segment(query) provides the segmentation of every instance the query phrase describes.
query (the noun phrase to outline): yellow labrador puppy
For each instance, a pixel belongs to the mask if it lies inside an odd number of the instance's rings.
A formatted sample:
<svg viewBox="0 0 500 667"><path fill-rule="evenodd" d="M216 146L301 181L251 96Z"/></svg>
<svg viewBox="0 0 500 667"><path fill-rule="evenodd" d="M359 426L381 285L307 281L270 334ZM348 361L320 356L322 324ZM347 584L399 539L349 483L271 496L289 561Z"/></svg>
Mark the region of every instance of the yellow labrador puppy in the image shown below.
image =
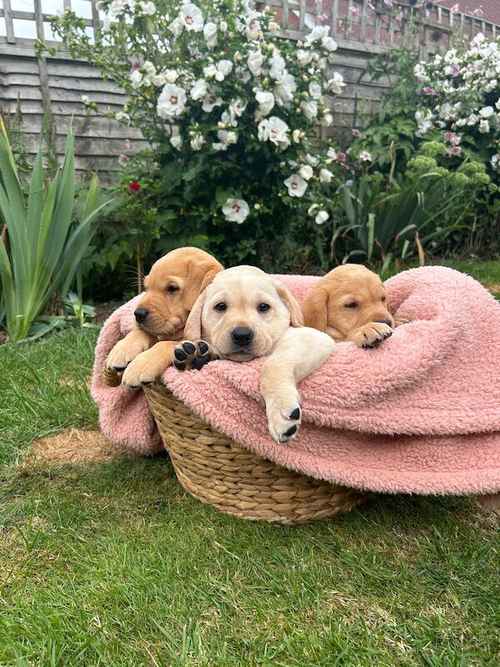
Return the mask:
<svg viewBox="0 0 500 667"><path fill-rule="evenodd" d="M376 347L393 334L394 327L398 324L387 308L385 288L379 276L362 265L346 264L334 269L316 282L307 295L303 305L304 320L306 325L325 332L337 341L353 341L358 347L367 348Z"/></svg>
<svg viewBox="0 0 500 667"><path fill-rule="evenodd" d="M216 259L203 250L192 247L184 247L173 250L155 262L144 282L145 290L134 312L135 325L131 332L115 345L108 357L106 363L107 367L123 373L122 384L134 388L151 382L159 378L169 365L173 364L173 352L178 342L185 337L184 326L192 306L204 288L223 267Z"/></svg>
<svg viewBox="0 0 500 667"><path fill-rule="evenodd" d="M300 396L296 385L321 365L333 350L335 344L329 336L312 328L304 327L300 306L289 290L260 269L249 266L239 266L218 273L194 304L184 330L188 340L178 345L174 352L174 364L179 370L198 369L210 360L220 358L243 362L259 357L267 357L262 369L260 387L265 404L270 434L278 443L284 443L297 435L301 419Z"/></svg>

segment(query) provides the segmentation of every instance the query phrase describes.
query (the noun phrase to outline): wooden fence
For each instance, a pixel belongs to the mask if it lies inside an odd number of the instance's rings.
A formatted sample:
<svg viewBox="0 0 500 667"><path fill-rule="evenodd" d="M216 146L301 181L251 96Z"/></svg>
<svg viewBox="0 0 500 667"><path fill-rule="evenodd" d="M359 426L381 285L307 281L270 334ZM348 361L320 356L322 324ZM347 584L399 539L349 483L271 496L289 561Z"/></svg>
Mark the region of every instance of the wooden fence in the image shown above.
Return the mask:
<svg viewBox="0 0 500 667"><path fill-rule="evenodd" d="M132 154L144 145L139 132L122 126L106 117L87 113L81 99L83 95L88 96L103 111L119 111L125 101L124 93L109 81L104 81L96 70L87 63L73 60L63 50L54 57L37 57L34 47L35 39L53 42L47 8L72 9L85 18L90 33L99 29L101 17L95 0L0 0L0 112L9 115L19 110L23 123L25 146L29 153L36 152L44 118L53 117L53 139L57 153L62 153L66 133L71 123L76 136L78 170L84 171L93 169L110 178L119 168L117 157L121 154ZM334 100L335 129L346 141L352 127L361 125L375 110L389 83L372 82L366 75L366 64L373 55L415 38L423 51L434 51L448 46L451 36L456 35L469 39L479 32L493 38L500 34L499 27L480 18L434 6L430 9L412 9L408 0L395 1L391 12L383 0L268 0L264 3L274 8L281 22L283 37L299 40L315 24L329 24L339 45L334 68L342 73L347 84L345 91Z"/></svg>

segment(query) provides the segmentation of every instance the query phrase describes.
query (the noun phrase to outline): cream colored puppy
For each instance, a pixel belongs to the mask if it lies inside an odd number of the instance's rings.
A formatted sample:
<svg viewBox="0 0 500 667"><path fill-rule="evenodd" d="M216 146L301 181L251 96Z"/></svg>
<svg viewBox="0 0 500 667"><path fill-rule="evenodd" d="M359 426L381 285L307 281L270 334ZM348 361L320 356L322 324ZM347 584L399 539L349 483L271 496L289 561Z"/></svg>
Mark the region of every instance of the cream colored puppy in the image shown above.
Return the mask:
<svg viewBox="0 0 500 667"><path fill-rule="evenodd" d="M334 348L334 342L326 334L304 326L300 306L289 290L257 267L239 266L220 272L196 301L186 323L185 332L187 339L174 350L174 364L179 370L198 369L211 360L219 358L242 362L259 357L267 357L262 369L260 387L266 408L269 430L274 440L283 444L297 435L301 419L300 399L297 384L324 363Z"/></svg>

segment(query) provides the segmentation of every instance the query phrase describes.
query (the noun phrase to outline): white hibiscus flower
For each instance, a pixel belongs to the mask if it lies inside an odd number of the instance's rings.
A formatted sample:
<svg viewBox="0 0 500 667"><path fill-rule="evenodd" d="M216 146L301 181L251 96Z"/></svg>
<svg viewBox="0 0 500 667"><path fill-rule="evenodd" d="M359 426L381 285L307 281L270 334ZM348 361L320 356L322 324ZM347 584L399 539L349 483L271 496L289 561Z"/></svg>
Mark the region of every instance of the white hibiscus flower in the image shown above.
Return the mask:
<svg viewBox="0 0 500 667"><path fill-rule="evenodd" d="M268 115L274 107L275 103L275 98L273 93L266 91L258 90L255 95L257 102L259 105L258 114L259 112L260 117L264 117Z"/></svg>
<svg viewBox="0 0 500 667"><path fill-rule="evenodd" d="M487 119L494 115L495 111L493 107L492 106L488 106L483 108L479 111L479 114L482 118Z"/></svg>
<svg viewBox="0 0 500 667"><path fill-rule="evenodd" d="M233 63L229 60L223 59L218 62L216 66L216 71L215 76L216 80L220 82L224 80L227 75L232 71L233 67Z"/></svg>
<svg viewBox="0 0 500 667"><path fill-rule="evenodd" d="M143 76L142 72L138 69L134 69L131 73L129 77L131 84L134 89L138 89L143 83Z"/></svg>
<svg viewBox="0 0 500 667"><path fill-rule="evenodd" d="M306 117L310 122L316 120L318 113L318 106L317 102L313 100L310 100L306 102L302 102L301 107Z"/></svg>
<svg viewBox="0 0 500 667"><path fill-rule="evenodd" d="M201 133L196 133L191 139L190 143L191 147L194 151L199 151L205 143L205 139Z"/></svg>
<svg viewBox="0 0 500 667"><path fill-rule="evenodd" d="M308 185L306 181L298 174L294 174L284 181L284 182L288 189L288 194L293 197L302 197L305 193L307 189Z"/></svg>
<svg viewBox="0 0 500 667"><path fill-rule="evenodd" d="M306 35L305 39L305 43L309 46L315 42L323 39L329 36L328 35L330 30L329 26L315 26L311 32Z"/></svg>
<svg viewBox="0 0 500 667"><path fill-rule="evenodd" d="M306 66L310 64L313 59L313 52L310 50L299 49L296 54L297 58L298 61L301 66Z"/></svg>
<svg viewBox="0 0 500 667"><path fill-rule="evenodd" d="M313 170L311 166L309 165L302 165L299 170L299 174L303 179L307 181L311 179L313 176Z"/></svg>
<svg viewBox="0 0 500 667"><path fill-rule="evenodd" d="M163 72L167 83L175 83L179 75L178 71L173 69L168 69Z"/></svg>
<svg viewBox="0 0 500 667"><path fill-rule="evenodd" d="M216 96L210 93L203 98L202 109L205 113L210 113L214 108L223 104L222 98Z"/></svg>
<svg viewBox="0 0 500 667"><path fill-rule="evenodd" d="M269 73L271 77L276 80L280 80L284 76L286 69L286 63L282 56L276 51L275 51L269 61L270 67Z"/></svg>
<svg viewBox="0 0 500 667"><path fill-rule="evenodd" d="M197 79L194 83L190 91L190 96L191 94L192 99L196 101L206 97L208 90L208 85L205 79Z"/></svg>
<svg viewBox="0 0 500 667"><path fill-rule="evenodd" d="M157 107L157 112L160 117L168 119L180 116L184 111L186 103L186 93L184 89L173 84L166 84L163 89L158 100Z"/></svg>
<svg viewBox="0 0 500 667"><path fill-rule="evenodd" d="M247 65L251 73L255 76L260 76L262 72L262 68L264 61L264 56L260 50L256 50L249 53L247 60Z"/></svg>
<svg viewBox="0 0 500 667"><path fill-rule="evenodd" d="M308 90L309 90L309 94L312 98L317 100L321 98L322 94L322 89L320 84L316 82L312 81L309 85Z"/></svg>
<svg viewBox="0 0 500 667"><path fill-rule="evenodd" d="M326 50L330 52L334 52L338 49L338 45L336 41L331 37L330 36L326 36L322 38L321 43L322 47Z"/></svg>
<svg viewBox="0 0 500 667"><path fill-rule="evenodd" d="M203 73L205 77L205 78L210 79L215 78L215 77L217 73L217 67L213 64L209 64L203 68Z"/></svg>
<svg viewBox="0 0 500 667"><path fill-rule="evenodd" d="M189 31L199 32L203 30L204 19L201 10L197 6L191 3L186 3L181 7L180 18L185 29Z"/></svg>
<svg viewBox="0 0 500 667"><path fill-rule="evenodd" d="M204 37L208 48L214 48L217 44L217 25L212 22L207 22L203 29Z"/></svg>
<svg viewBox="0 0 500 667"><path fill-rule="evenodd" d="M175 37L177 37L181 35L184 29L184 23L182 19L179 16L173 20L169 25L168 27Z"/></svg>
<svg viewBox="0 0 500 667"><path fill-rule="evenodd" d="M289 128L287 124L277 117L273 116L268 119L265 119L260 122L258 126L258 136L260 141L269 141L283 150L287 148L290 144L289 133Z"/></svg>
<svg viewBox="0 0 500 667"><path fill-rule="evenodd" d="M315 220L316 224L320 225L325 223L329 218L330 217L328 212L324 210L320 210L316 215Z"/></svg>
<svg viewBox="0 0 500 667"><path fill-rule="evenodd" d="M339 72L335 72L332 78L328 81L327 86L328 90L335 94L341 94L346 84L345 83L343 77Z"/></svg>
<svg viewBox="0 0 500 667"><path fill-rule="evenodd" d="M248 216L250 211L247 203L245 200L233 198L228 198L222 209L222 210L226 220L239 224L243 223Z"/></svg>
<svg viewBox="0 0 500 667"><path fill-rule="evenodd" d="M361 151L359 155L359 160L362 162L372 162L373 159L371 154L367 151Z"/></svg>
<svg viewBox="0 0 500 667"><path fill-rule="evenodd" d="M293 101L297 86L295 79L292 75L286 72L277 83L275 90L276 101L282 106L288 106Z"/></svg>
<svg viewBox="0 0 500 667"><path fill-rule="evenodd" d="M140 10L143 15L150 16L154 15L156 11L156 6L154 2L140 2L139 5Z"/></svg>
<svg viewBox="0 0 500 667"><path fill-rule="evenodd" d="M333 177L333 173L329 170L323 167L320 171L320 181L323 183L329 183L331 182Z"/></svg>
<svg viewBox="0 0 500 667"><path fill-rule="evenodd" d="M292 138L294 143L299 143L304 139L306 135L303 131L299 129L295 129L292 133Z"/></svg>
<svg viewBox="0 0 500 667"><path fill-rule="evenodd" d="M172 146L178 150L180 150L183 144L182 135L181 137L179 128L175 125L172 125L168 128L170 132L170 142Z"/></svg>

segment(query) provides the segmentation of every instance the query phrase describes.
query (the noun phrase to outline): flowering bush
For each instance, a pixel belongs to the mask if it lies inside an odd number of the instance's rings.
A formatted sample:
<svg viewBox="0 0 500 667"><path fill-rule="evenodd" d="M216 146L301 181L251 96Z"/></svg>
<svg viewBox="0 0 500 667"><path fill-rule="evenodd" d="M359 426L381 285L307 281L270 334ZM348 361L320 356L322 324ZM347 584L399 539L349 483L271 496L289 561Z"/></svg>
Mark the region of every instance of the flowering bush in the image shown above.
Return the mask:
<svg viewBox="0 0 500 667"><path fill-rule="evenodd" d="M415 67L415 75L420 84L421 101L415 115L418 127L418 134L423 137L433 130L438 129L447 143L449 156L458 156L462 154L462 143L476 148L490 164L492 168L500 173L500 39L496 41L487 41L483 34L479 34L473 40L469 48L465 50L450 49L444 55L438 54L428 63L418 63Z"/></svg>
<svg viewBox="0 0 500 667"><path fill-rule="evenodd" d="M311 220L320 225L330 219L331 159L326 142L320 140L318 127L332 125L329 96L340 93L345 85L340 74L331 70L337 44L326 26L317 26L299 43L280 38L279 26L269 10L256 11L244 0L199 0L195 3L163 0L154 3L125 0L101 0L100 9L104 16L104 25L94 42L87 34L84 22L69 11L53 21L53 27L73 55L93 62L105 76L119 84L129 96L126 106L115 116L119 121L139 128L155 148L161 182L161 200L158 207L164 216L175 215L181 230L209 234L211 241L242 244L241 257L271 250L268 243L285 235L291 219L298 219L308 209Z"/></svg>
<svg viewBox="0 0 500 667"><path fill-rule="evenodd" d="M372 159L370 174L379 174L384 181L394 175L401 184L417 170L422 175L426 169L431 180L441 179L442 198L463 203L463 207L445 207L433 234L424 236L420 233L420 241L428 244L426 249L436 254L479 252L491 255L500 250L500 199L498 195L500 184L500 172L497 168L499 148L500 113L499 104L500 91L499 42L487 42L483 36L477 36L468 48L450 50L435 57L427 63L419 61L415 53L404 49L395 50L376 59L370 65L372 78L395 77L392 89L384 100L378 115L352 144L348 156L355 159L368 152Z"/></svg>

